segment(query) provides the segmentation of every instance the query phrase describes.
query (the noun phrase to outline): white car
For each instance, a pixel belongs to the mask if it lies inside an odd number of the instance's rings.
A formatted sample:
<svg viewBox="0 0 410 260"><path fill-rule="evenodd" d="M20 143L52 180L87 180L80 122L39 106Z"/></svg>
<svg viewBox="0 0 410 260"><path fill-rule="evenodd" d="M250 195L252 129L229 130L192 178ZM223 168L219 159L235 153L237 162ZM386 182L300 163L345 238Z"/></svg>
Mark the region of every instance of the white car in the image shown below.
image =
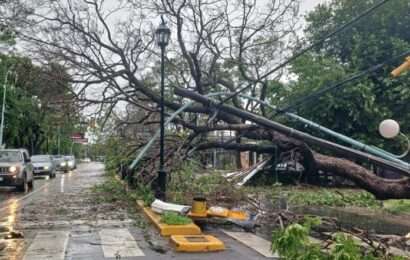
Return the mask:
<svg viewBox="0 0 410 260"><path fill-rule="evenodd" d="M88 158L84 158L82 161L87 163L91 162L91 159L87 157Z"/></svg>

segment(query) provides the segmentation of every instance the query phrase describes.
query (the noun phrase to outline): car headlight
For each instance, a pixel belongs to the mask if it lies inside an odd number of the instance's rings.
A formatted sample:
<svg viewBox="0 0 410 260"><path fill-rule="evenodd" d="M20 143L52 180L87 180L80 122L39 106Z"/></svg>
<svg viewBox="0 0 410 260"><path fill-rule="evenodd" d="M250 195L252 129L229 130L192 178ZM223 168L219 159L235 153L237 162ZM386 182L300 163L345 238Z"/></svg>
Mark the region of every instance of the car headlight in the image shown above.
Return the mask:
<svg viewBox="0 0 410 260"><path fill-rule="evenodd" d="M49 166L44 166L44 169L47 170L49 169Z"/></svg>
<svg viewBox="0 0 410 260"><path fill-rule="evenodd" d="M68 164L69 166L73 166L75 164L71 161L69 161Z"/></svg>
<svg viewBox="0 0 410 260"><path fill-rule="evenodd" d="M66 162L61 162L60 165L62 166L66 166Z"/></svg>
<svg viewBox="0 0 410 260"><path fill-rule="evenodd" d="M18 171L18 167L16 166L13 166L9 167L9 172L12 173L16 173Z"/></svg>

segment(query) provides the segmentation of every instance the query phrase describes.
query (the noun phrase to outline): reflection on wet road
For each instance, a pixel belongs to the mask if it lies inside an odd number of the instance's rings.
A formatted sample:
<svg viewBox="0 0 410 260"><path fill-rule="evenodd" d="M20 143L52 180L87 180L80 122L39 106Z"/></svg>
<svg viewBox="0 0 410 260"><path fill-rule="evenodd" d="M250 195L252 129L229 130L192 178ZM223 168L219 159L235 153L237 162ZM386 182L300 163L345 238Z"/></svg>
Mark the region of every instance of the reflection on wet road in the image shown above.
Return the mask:
<svg viewBox="0 0 410 260"><path fill-rule="evenodd" d="M18 192L12 187L0 187L0 252L1 250L0 260L15 260L22 259L23 250L26 246L26 242L25 237L30 236L29 233L27 235L16 230L17 222L21 212L24 211L24 206L31 201L37 195L35 194L47 193L48 186L56 180L46 177L42 177L40 178L36 178L34 182L34 189L27 193ZM59 174L57 178L61 178Z"/></svg>
<svg viewBox="0 0 410 260"><path fill-rule="evenodd" d="M4 205L21 198L27 195L27 194L21 192L15 191L17 190L13 187L0 187L0 210ZM41 177L43 178L36 178L34 184L35 185L34 190L41 188L44 185L49 181L50 181L47 176L47 178Z"/></svg>

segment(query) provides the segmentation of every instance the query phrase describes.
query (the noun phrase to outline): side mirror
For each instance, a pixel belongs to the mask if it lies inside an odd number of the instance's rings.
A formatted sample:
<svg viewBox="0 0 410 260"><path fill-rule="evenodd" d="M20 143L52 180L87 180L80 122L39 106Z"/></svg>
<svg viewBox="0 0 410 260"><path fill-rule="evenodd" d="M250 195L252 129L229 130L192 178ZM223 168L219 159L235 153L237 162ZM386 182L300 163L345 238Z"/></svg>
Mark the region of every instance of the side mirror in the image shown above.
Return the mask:
<svg viewBox="0 0 410 260"><path fill-rule="evenodd" d="M30 163L31 162L31 158L27 158L26 160L25 158L25 163Z"/></svg>

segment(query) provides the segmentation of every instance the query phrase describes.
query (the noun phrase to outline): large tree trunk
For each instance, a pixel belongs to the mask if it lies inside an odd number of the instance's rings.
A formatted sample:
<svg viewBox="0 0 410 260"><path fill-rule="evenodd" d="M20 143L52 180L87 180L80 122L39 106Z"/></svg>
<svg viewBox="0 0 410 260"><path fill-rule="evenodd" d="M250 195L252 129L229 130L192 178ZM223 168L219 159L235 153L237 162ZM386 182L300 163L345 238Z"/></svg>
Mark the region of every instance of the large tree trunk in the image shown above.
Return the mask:
<svg viewBox="0 0 410 260"><path fill-rule="evenodd" d="M248 120L266 129L269 129L274 143L279 144L286 143L289 147L298 148L303 158L302 162L309 172L313 173L320 170L334 174L353 181L356 185L372 193L379 199L387 199L410 198L410 180L407 176L410 176L410 171L401 166L387 160L350 148L328 141L313 136L285 126L255 114L227 105L220 104L216 107L225 113L230 114L242 119ZM312 151L306 144L321 148L334 153L339 156L371 163L406 176L399 180L392 180L379 177L374 174L365 168L349 160L330 156L326 156ZM200 146L201 149L216 147L221 147L227 149L264 151L266 152L273 151L273 147L266 146L239 144L227 144L207 143ZM183 89L176 89L176 94L192 99L206 106L213 106L213 100L194 92Z"/></svg>
<svg viewBox="0 0 410 260"><path fill-rule="evenodd" d="M366 190L374 194L377 199L395 199L410 198L410 178L404 178L396 180L385 179L375 175L370 171L348 160L319 154L314 154L316 164L318 168L324 171L329 172L353 181L357 186Z"/></svg>

